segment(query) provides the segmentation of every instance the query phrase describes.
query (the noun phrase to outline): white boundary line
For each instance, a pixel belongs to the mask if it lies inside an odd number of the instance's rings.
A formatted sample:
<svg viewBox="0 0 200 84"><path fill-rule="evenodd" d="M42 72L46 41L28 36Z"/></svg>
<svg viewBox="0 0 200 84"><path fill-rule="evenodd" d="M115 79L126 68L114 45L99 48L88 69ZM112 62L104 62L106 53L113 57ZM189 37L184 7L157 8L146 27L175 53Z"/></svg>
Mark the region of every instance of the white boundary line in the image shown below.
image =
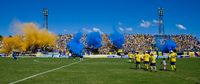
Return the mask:
<svg viewBox="0 0 200 84"><path fill-rule="evenodd" d="M53 69L39 73L25 78L19 80L9 83L10 84L14 84L27 80L37 76L39 76L50 72L55 71L59 69L61 69L65 67L68 67L72 65L80 63L82 61L77 61L79 62L74 62L70 64L66 65Z"/></svg>

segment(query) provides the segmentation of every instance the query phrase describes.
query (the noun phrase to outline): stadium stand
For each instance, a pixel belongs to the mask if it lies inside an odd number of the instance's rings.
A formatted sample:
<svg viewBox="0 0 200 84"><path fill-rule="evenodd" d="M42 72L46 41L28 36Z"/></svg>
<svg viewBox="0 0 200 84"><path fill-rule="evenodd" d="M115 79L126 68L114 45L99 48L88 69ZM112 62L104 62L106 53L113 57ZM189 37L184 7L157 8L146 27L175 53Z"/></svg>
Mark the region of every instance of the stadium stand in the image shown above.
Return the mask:
<svg viewBox="0 0 200 84"><path fill-rule="evenodd" d="M126 42L123 47L123 51L125 52L129 52L133 50L136 51L142 51L151 50L155 50L154 41L154 35L134 34L127 34L126 36L125 34L126 40ZM197 38L197 37L190 35L183 34L181 35L165 35L168 37L172 38L177 44L177 52L182 52L182 53L186 52L190 52L195 51L195 52L200 51L200 47L197 46L200 46L200 42ZM103 38L102 47L98 50L100 54L109 54L109 51L112 51L112 45L109 39L107 34L102 34L102 40ZM66 45L66 43L70 41L70 40L73 36L73 34L68 34L64 35L59 35L58 38L57 47L60 49L65 49ZM86 35L83 35L82 39L81 39L85 46L87 47L87 43L85 41Z"/></svg>

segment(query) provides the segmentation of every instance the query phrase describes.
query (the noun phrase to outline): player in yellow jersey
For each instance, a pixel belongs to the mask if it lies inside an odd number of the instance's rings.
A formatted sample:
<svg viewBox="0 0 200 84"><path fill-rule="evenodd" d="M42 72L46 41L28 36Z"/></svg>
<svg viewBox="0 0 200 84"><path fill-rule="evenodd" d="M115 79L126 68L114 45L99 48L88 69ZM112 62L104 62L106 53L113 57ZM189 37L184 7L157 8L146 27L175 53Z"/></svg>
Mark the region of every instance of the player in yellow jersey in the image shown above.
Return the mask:
<svg viewBox="0 0 200 84"><path fill-rule="evenodd" d="M135 56L136 64L136 69L140 68L138 69L140 69L141 55L140 57L139 52L136 52Z"/></svg>
<svg viewBox="0 0 200 84"><path fill-rule="evenodd" d="M154 54L152 52L150 55L150 61L151 71L153 71L157 72L156 63L156 56L152 55Z"/></svg>
<svg viewBox="0 0 200 84"><path fill-rule="evenodd" d="M132 52L129 52L128 55L129 62L132 62L133 58L133 56Z"/></svg>
<svg viewBox="0 0 200 84"><path fill-rule="evenodd" d="M177 54L171 50L169 56L170 63L172 70L172 71L176 71L176 58Z"/></svg>
<svg viewBox="0 0 200 84"><path fill-rule="evenodd" d="M150 56L148 51L146 51L143 57L144 61L144 64L147 71L149 67L149 60Z"/></svg>

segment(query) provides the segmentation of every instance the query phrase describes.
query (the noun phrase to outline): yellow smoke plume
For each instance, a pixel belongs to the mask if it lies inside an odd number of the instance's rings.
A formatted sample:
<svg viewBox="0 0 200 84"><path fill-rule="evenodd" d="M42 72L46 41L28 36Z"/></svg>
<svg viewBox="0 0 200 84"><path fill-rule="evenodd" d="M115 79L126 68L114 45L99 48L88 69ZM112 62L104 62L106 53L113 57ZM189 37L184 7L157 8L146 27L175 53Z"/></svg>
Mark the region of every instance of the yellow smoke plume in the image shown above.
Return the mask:
<svg viewBox="0 0 200 84"><path fill-rule="evenodd" d="M3 38L3 47L2 51L5 53L9 53L14 50L24 51L22 50L24 50L23 47L22 48L24 42L23 41L22 36L17 35L12 37L7 37Z"/></svg>
<svg viewBox="0 0 200 84"><path fill-rule="evenodd" d="M11 37L7 37L3 38L3 47L2 51L5 53L9 53L13 51L14 50L20 51L24 51L31 50L32 48L36 49L34 48L41 48L39 49L46 47L54 47L56 42L56 35L55 35L47 30L43 29L39 29L37 25L33 23L23 23L20 29L20 33L18 33L18 34Z"/></svg>

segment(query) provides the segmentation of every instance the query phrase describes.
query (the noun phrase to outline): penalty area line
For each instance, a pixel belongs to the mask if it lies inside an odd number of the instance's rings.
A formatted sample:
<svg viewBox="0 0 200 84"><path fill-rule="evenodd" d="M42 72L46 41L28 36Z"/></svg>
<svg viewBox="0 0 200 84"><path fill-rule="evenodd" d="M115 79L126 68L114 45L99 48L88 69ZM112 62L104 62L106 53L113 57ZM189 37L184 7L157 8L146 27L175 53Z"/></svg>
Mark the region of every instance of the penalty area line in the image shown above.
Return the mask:
<svg viewBox="0 0 200 84"><path fill-rule="evenodd" d="M35 77L38 76L51 72L61 69L65 67L68 67L72 65L80 63L82 61L77 61L79 62L74 62L67 65L64 65L60 67L49 70L36 74L22 79L9 83L10 84L14 84L27 80Z"/></svg>

